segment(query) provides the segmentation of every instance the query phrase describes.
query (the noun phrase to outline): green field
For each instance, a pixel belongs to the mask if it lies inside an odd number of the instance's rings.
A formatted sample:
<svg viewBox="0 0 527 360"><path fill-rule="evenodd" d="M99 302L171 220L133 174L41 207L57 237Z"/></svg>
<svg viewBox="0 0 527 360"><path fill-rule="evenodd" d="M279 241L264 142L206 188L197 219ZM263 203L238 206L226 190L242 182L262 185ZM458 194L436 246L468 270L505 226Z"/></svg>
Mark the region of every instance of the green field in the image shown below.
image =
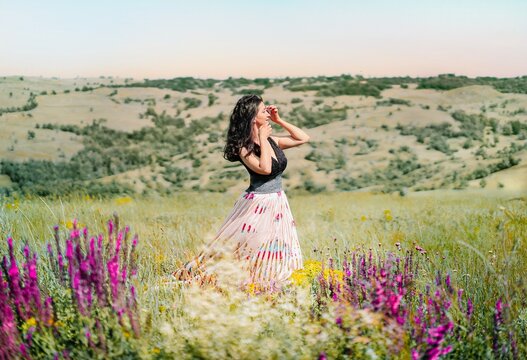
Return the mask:
<svg viewBox="0 0 527 360"><path fill-rule="evenodd" d="M66 357L61 350L68 349L75 358L106 358L111 355L126 358L314 358L409 358L413 348L423 359L428 348L424 340L419 343L414 319L419 310L418 294L426 294L427 283L441 291L441 319L452 324L437 349L453 346L445 358L520 358L527 355L527 287L523 276L526 272L527 207L525 194L500 191L456 191L417 192L406 196L359 193L322 193L314 195L290 195L289 199L298 230L306 267L332 259L336 274L343 269L343 261L353 253L367 257L370 252L380 266L390 252L402 259L410 253L419 266L413 281L405 285L408 291L401 301L407 311L405 326L396 326L393 319L366 296L360 306L350 306L344 296L331 299L331 289L324 289L322 278L303 273L307 286L293 284L280 293L260 294L235 288L236 270L221 264L216 286L190 286L176 282L171 275L178 266L214 236L234 202L236 196L213 193L181 193L169 196L128 197L103 199L73 197L56 200L42 198L4 199L0 209L1 254L8 254L6 238L13 237L15 256L23 263L23 244L38 254L38 282L42 296L52 295L55 306L62 308L53 316L53 325L43 324L37 314L15 319L18 341L24 343L29 354L36 358ZM46 254L46 243L53 243L53 225L59 225L63 240L71 230L73 219L78 219L80 227L87 226L91 235L106 233L107 222L115 213L139 238L136 253L137 275L129 278L120 290L134 286L137 299L131 319L136 319L140 331L133 327L132 321L117 321L115 306L95 306L85 315L79 314L67 285L60 285L52 270L55 265ZM443 280L450 276L449 286L433 284L439 272ZM473 305L473 313L467 317L468 298ZM94 323L94 317L101 317L102 327ZM336 280L329 275L328 284Z"/></svg>

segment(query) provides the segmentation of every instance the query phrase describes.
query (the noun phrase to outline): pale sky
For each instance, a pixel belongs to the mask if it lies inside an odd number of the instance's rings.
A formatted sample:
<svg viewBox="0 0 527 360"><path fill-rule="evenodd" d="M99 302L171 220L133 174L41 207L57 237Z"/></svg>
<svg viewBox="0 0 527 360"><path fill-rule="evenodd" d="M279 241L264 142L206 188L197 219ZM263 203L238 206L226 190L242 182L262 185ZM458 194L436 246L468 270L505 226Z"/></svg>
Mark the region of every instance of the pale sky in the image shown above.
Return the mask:
<svg viewBox="0 0 527 360"><path fill-rule="evenodd" d="M92 0L88 1L62 0L46 1L0 0L0 76L15 75L56 77L97 76L110 76L145 78L169 78L179 76L191 76L200 78L309 76L347 74L369 76L431 76L443 73L454 73L459 75L511 77L527 74L527 0L354 0L342 1L278 0L256 1L218 0L214 1L194 0Z"/></svg>

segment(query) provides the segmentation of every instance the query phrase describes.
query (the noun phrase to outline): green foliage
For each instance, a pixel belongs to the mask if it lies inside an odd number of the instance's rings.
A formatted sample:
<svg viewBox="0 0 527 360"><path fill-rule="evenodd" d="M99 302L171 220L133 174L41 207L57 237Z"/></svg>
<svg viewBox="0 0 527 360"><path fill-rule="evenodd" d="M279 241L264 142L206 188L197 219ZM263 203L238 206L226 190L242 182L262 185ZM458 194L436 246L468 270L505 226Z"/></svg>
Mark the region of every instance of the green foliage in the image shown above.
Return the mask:
<svg viewBox="0 0 527 360"><path fill-rule="evenodd" d="M38 323L30 353L31 358L53 358L57 349L70 349L69 357L78 359L131 358L161 359L182 358L315 358L410 359L415 337L393 331L393 324L371 309L361 311L340 306L340 301L329 300L325 309L320 306L320 293L308 288L290 287L278 294L249 295L236 287L229 287L225 282L239 277L240 271L230 271L218 287L189 286L175 282L171 274L175 268L201 249L203 242L225 216L225 209L232 207L233 196L220 194L181 194L165 197L134 197L127 205L116 205L116 200L100 199L0 199L0 235L4 238L13 234L15 246L16 257L22 258L22 247L27 240L31 249L39 249L39 288L47 294L62 294L52 299L58 312L51 327ZM414 251L412 261L419 264L419 274L409 282L407 296L419 305L419 298L413 290L424 291L427 283L451 281L453 289L445 287L436 295L432 286L430 300L450 293L452 300L447 318L455 323L453 334L445 339L443 345L452 345L452 351L445 359L525 358L527 351L525 292L526 249L521 243L527 233L526 204L521 197L513 198L508 194L486 191L484 196L455 192L424 194L404 198L366 193L299 195L290 198L292 210L299 227L305 268L329 255L339 269L345 259L349 267L357 249L371 249L374 266L390 252L401 254ZM106 214L121 211L128 223L148 236L148 242L139 242L138 279L135 283L141 315L141 334L139 338L125 332L127 323L120 324L110 309L79 319L70 293L58 291L47 262L44 241L50 238L50 225L60 222L62 230L67 220L80 213L94 220L88 224L90 230L105 226ZM496 299L503 301L503 321L496 326ZM26 341L29 322L15 324ZM84 331L90 328L96 351L88 342ZM423 320L429 322L427 307L430 303L424 300ZM472 316L467 316L469 298L474 305ZM326 290L329 297L338 288L330 284ZM105 352L100 348L99 333L106 342ZM102 323L101 333L93 325L97 319ZM405 315L409 322L418 315L411 312ZM407 263L399 260L395 266L402 270ZM50 328L45 338L40 337L42 328ZM415 253L415 245L424 248L425 253ZM512 339L517 346L517 355L513 355ZM359 260L351 269L353 274L360 265ZM493 343L497 345L500 354L493 353ZM394 342L404 344L394 350ZM0 246L4 251L7 246L4 241ZM231 270L227 265L217 268Z"/></svg>
<svg viewBox="0 0 527 360"><path fill-rule="evenodd" d="M184 99L183 97L183 101L185 104L185 110L191 109L192 108L196 108L200 106L202 102L200 99L196 98L185 97Z"/></svg>
<svg viewBox="0 0 527 360"><path fill-rule="evenodd" d="M328 97L346 95L358 95L380 97L381 91L387 88L379 84L375 85L369 84L363 84L355 82L345 81L340 81L332 84L308 85L303 85L287 88L291 91L317 91L316 96Z"/></svg>
<svg viewBox="0 0 527 360"><path fill-rule="evenodd" d="M132 193L131 188L117 183L109 184L100 183L98 179L156 163L165 166L165 173L174 188L180 189L189 175L170 168L171 156L188 152L195 145L195 137L204 133L208 133L211 126L216 127L221 120L221 114L217 117L192 120L186 127L184 120L171 117L164 112L159 115L150 107L146 116L151 117L154 127L147 127L128 133L104 127L104 118L82 128L74 125L63 125L43 124L40 128L68 131L82 136L84 148L68 161L55 162L36 160L17 162L3 160L0 164L0 173L9 176L13 184L13 190L43 196L70 194L79 191L85 193L106 195L120 193Z"/></svg>
<svg viewBox="0 0 527 360"><path fill-rule="evenodd" d="M379 106L385 106L400 105L411 106L411 102L408 100L398 99L394 98L390 98L386 100L381 100L376 102L376 105Z"/></svg>
<svg viewBox="0 0 527 360"><path fill-rule="evenodd" d="M171 79L158 79L152 80L146 79L142 82L138 82L130 83L123 85L113 85L109 87L151 87L163 89L170 89L175 91L184 92L188 90L205 89L209 89L213 87L220 80L208 79L198 79L191 77L179 77Z"/></svg>
<svg viewBox="0 0 527 360"><path fill-rule="evenodd" d="M527 93L527 76L524 76L512 78L478 77L474 78L470 78L466 76L457 76L453 74L444 74L433 77L418 79L418 89L425 89L448 90L471 85L488 85L492 86L497 90L503 93Z"/></svg>
<svg viewBox="0 0 527 360"><path fill-rule="evenodd" d="M453 153L453 151L449 146L446 140L446 138L440 135L435 134L430 137L430 140L427 148L439 151L447 155L449 155Z"/></svg>
<svg viewBox="0 0 527 360"><path fill-rule="evenodd" d="M296 107L287 115L292 123L300 127L311 128L327 124L332 122L337 121L345 120L347 115L346 108L333 108L328 106L324 106L323 108L318 111L309 110L303 105Z"/></svg>
<svg viewBox="0 0 527 360"><path fill-rule="evenodd" d="M396 125L395 129L400 131L400 134L406 136L411 135L416 136L418 143L425 143L426 138L437 137L444 137L448 138L460 136L460 135L452 130L451 124L445 122L440 124L434 124L428 125L424 127L419 127L410 125L406 126L399 124Z"/></svg>
<svg viewBox="0 0 527 360"><path fill-rule="evenodd" d="M209 107L213 105L214 105L215 101L219 98L213 93L209 93L208 96L208 105Z"/></svg>
<svg viewBox="0 0 527 360"><path fill-rule="evenodd" d="M370 153L375 150L378 146L378 141L374 139L366 139L359 137L361 138L357 139L361 141L361 148L354 154L357 155L364 155Z"/></svg>
<svg viewBox="0 0 527 360"><path fill-rule="evenodd" d="M34 94L32 93L31 93L25 105L24 105L20 107L16 107L0 108L0 116L5 113L20 112L29 111L35 109L38 105L38 103Z"/></svg>
<svg viewBox="0 0 527 360"><path fill-rule="evenodd" d="M519 164L521 160L519 158L515 158L509 154L501 159L499 162L491 164L487 167L483 166L480 166L471 173L466 176L465 179L468 180L480 179L485 177L495 172L503 170Z"/></svg>
<svg viewBox="0 0 527 360"><path fill-rule="evenodd" d="M315 183L312 179L306 179L303 184L303 188L308 192L313 194L320 193L326 190L326 186Z"/></svg>
<svg viewBox="0 0 527 360"><path fill-rule="evenodd" d="M462 136L474 140L483 140L484 132L485 127L491 127L492 132L496 133L498 128L498 121L492 118L488 118L483 115L479 114L467 114L462 111L454 111L451 115L456 121L460 122L460 130L455 136Z"/></svg>
<svg viewBox="0 0 527 360"><path fill-rule="evenodd" d="M527 131L527 123L519 121L520 120L510 120L502 129L502 134L507 136L514 135L518 135L523 131Z"/></svg>
<svg viewBox="0 0 527 360"><path fill-rule="evenodd" d="M240 95L255 95L262 96L264 92L264 90L260 89L248 88L244 88L246 89L240 89L235 92L235 94Z"/></svg>
<svg viewBox="0 0 527 360"><path fill-rule="evenodd" d="M169 163L165 165L165 167L162 173L164 180L171 183L173 187L180 189L184 186L185 182L189 179L189 172L186 168L181 168L173 164Z"/></svg>
<svg viewBox="0 0 527 360"><path fill-rule="evenodd" d="M414 185L426 175L426 167L419 163L417 156L413 153L399 150L399 154L395 158L391 159L386 167L368 172L362 172L356 176L351 176L348 174L343 174L335 178L334 183L337 190L344 191L350 191L373 186L382 186L382 191L385 192L401 191Z"/></svg>

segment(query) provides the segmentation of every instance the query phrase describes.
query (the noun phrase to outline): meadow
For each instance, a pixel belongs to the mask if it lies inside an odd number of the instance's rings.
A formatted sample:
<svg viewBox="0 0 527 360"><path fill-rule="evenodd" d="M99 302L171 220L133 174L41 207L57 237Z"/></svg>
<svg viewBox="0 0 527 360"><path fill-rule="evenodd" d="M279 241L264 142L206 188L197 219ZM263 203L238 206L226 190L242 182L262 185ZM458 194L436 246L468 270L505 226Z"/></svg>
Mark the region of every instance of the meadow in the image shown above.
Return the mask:
<svg viewBox="0 0 527 360"><path fill-rule="evenodd" d="M293 274L290 285L278 292L262 292L253 287L238 287L239 272L229 257L215 265L217 275L211 283L180 283L171 274L213 237L238 195L184 192L163 196L156 195L103 198L76 195L60 198L2 198L0 205L0 252L3 256L0 295L2 322L0 329L0 358L143 358L150 359L183 358L357 359L524 358L527 354L527 285L523 276L526 271L527 207L525 194L496 190L439 190L405 195L356 192L305 194L292 192L289 198L297 226L306 268Z"/></svg>

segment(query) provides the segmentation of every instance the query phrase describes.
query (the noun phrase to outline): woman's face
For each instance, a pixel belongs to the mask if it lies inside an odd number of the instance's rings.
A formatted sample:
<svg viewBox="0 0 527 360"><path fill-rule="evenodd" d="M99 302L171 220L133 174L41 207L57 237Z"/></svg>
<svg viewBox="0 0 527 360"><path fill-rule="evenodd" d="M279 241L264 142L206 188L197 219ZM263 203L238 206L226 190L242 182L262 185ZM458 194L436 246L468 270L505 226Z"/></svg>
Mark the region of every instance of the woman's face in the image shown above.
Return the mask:
<svg viewBox="0 0 527 360"><path fill-rule="evenodd" d="M264 102L260 102L257 113L254 119L256 123L257 127L259 127L263 125L270 119L270 115L266 109Z"/></svg>

